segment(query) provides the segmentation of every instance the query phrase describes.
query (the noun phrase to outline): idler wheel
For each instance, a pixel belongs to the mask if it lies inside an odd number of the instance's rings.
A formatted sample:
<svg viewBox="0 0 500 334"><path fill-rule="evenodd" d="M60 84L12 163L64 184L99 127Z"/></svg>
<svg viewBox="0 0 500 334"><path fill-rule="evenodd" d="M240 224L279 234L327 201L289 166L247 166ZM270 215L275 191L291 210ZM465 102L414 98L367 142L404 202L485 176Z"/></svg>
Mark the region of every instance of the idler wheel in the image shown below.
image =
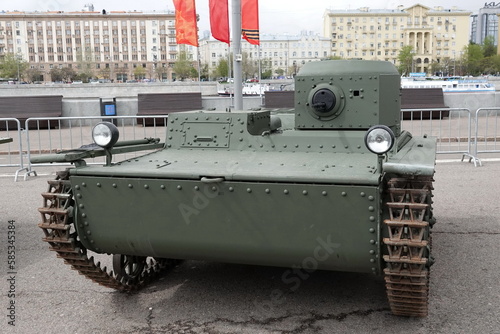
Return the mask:
<svg viewBox="0 0 500 334"><path fill-rule="evenodd" d="M113 257L113 270L119 279L123 278L126 281L131 282L136 281L140 278L143 271L146 265L146 257L126 255L114 254Z"/></svg>

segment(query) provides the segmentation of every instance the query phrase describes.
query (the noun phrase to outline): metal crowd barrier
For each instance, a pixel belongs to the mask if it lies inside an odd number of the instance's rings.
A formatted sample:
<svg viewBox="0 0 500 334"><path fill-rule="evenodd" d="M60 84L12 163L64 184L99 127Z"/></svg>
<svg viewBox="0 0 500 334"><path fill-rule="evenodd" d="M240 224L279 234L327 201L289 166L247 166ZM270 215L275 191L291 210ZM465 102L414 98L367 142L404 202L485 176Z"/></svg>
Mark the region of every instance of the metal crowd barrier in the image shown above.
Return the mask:
<svg viewBox="0 0 500 334"><path fill-rule="evenodd" d="M28 171L28 167L25 167L23 156L24 155L23 148L23 139L22 134L23 130L19 120L15 118L0 118L0 167L14 167L18 169L15 172L14 180L17 181L19 173L22 171Z"/></svg>
<svg viewBox="0 0 500 334"><path fill-rule="evenodd" d="M416 136L428 135L437 138L437 154L458 154L462 156L462 160L467 157L470 163L473 160L475 167L479 161L473 147L472 128L473 115L470 110L466 108L451 108L447 109L402 109L402 129L407 130Z"/></svg>
<svg viewBox="0 0 500 334"><path fill-rule="evenodd" d="M30 161L31 155L55 153L77 148L94 143L91 136L92 127L103 120L103 116L86 116L84 117L49 117L31 118L27 119L25 123L27 147L27 156L28 164L27 175L32 174L36 175L36 171L32 167L42 166L47 164L32 164ZM104 120L111 121L116 124L120 132L119 141L139 139L151 137L158 138L162 141L166 139L167 115L149 115L147 116L105 116ZM143 153L144 155L145 151L131 153L113 155L114 160L123 160ZM100 164L104 163L104 157L100 157L87 162L90 164ZM152 119L152 126L144 126L139 124L138 120L142 120L142 124L146 124L145 119ZM70 165L62 163L59 165ZM42 130L46 125L47 129Z"/></svg>
<svg viewBox="0 0 500 334"><path fill-rule="evenodd" d="M500 107L479 108L474 114L467 108L433 109L402 109L402 117L402 129L410 131L413 135L418 136L429 135L437 138L437 154L456 154L473 161L475 166L483 165L477 154L492 153L500 153L500 144L498 140L499 115ZM37 175L33 168L44 164L30 164L30 157L34 154L48 154L81 147L92 143L91 130L94 125L103 120L103 116L89 116L85 117L44 117L27 119L23 130L19 120L12 118L0 118L0 138L12 138L12 142L0 144L0 167L17 167L15 174L15 182L20 172L25 171L24 179L30 175ZM160 138L163 142L166 137L167 115L152 115L150 116L105 116L104 118L116 123L120 131L120 140L130 140L148 137ZM115 160L121 160L126 159L144 152L115 155ZM88 163L104 164L104 158L97 158ZM140 124L139 119L144 125L148 119L152 126L144 126Z"/></svg>
<svg viewBox="0 0 500 334"><path fill-rule="evenodd" d="M499 121L500 107L491 107L489 108L480 108L476 110L475 117L475 124L474 137L475 139L474 148L475 155L487 153L500 153L499 133L498 131L500 126ZM481 159L478 165L482 165Z"/></svg>

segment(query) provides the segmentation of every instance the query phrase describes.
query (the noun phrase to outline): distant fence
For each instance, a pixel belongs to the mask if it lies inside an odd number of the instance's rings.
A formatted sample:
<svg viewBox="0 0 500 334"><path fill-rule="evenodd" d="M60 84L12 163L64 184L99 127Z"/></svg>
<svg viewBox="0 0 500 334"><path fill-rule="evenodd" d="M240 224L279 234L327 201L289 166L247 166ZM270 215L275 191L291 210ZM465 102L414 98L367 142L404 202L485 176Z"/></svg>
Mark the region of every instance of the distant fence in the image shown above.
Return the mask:
<svg viewBox="0 0 500 334"><path fill-rule="evenodd" d="M12 167L17 168L15 171L15 181L17 181L19 173L22 171L28 171L30 167L25 167L23 156L23 131L21 127L21 122L15 118L0 118L0 167Z"/></svg>
<svg viewBox="0 0 500 334"><path fill-rule="evenodd" d="M92 127L104 119L115 122L120 131L120 140L132 140L153 137L164 141L167 133L167 115L147 115L142 116L124 116L52 117L28 118L23 124L16 118L0 118L0 139L10 139L0 145L0 167L15 167L15 182L20 174L24 170L24 178L30 175L36 175L35 168L46 164L31 164L30 159L31 155L51 154L80 147L92 143L91 132ZM461 155L463 160L467 158L477 166L483 165L478 154L500 154L500 121L499 117L500 108L494 108L480 108L474 113L464 108L451 108L446 111L450 117L445 116L442 109L402 109L411 118L401 121L402 130L407 130L415 136L421 136L425 135L437 138L437 154L454 154ZM144 152L115 155L114 159L118 161L135 156ZM104 162L104 158L97 158L88 162L100 164ZM41 129L48 122L55 124L54 128ZM436 115L438 113L439 117L427 119L425 115ZM148 127L141 124L152 124Z"/></svg>
<svg viewBox="0 0 500 334"><path fill-rule="evenodd" d="M433 108L429 109L402 109L402 114L406 114L406 119L402 121L402 129L408 131L416 136L428 135L437 138L437 154L462 154L462 159L467 158L476 165L480 162L474 149L474 141L472 123L474 122L474 118L470 110L466 108L451 108L444 110L441 108Z"/></svg>
<svg viewBox="0 0 500 334"><path fill-rule="evenodd" d="M94 143L91 134L91 130L95 125L103 120L103 116L88 116L86 117L60 117L30 118L25 121L26 136L27 150L26 155L29 164L28 173L33 172L33 167L46 164L33 164L29 162L32 154L52 154L63 151L77 148ZM120 131L120 141L148 138L159 138L165 141L167 124L166 119L169 117L165 115L152 115L150 116L105 116L104 120L115 123ZM42 131L38 128L40 124L46 123L47 121L56 122L56 129L47 129ZM122 160L138 154L136 153L126 153L114 155L114 160ZM103 163L106 158L102 157L93 159L90 163ZM144 126L138 124L140 123L145 124L146 119L151 126Z"/></svg>
<svg viewBox="0 0 500 334"><path fill-rule="evenodd" d="M473 138L475 138L474 147L474 153L476 156L481 153L500 153L500 142L499 134L500 120L499 116L500 112L500 107L493 107L489 108L480 108L476 111L475 118L475 125ZM478 164L482 164L480 160Z"/></svg>

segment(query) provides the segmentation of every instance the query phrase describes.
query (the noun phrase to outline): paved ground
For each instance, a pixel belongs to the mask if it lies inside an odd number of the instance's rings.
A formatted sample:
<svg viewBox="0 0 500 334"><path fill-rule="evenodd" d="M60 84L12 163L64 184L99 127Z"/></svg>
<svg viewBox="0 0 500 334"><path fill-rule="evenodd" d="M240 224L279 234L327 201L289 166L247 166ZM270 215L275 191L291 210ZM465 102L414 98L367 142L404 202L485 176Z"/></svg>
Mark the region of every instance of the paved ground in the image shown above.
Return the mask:
<svg viewBox="0 0 500 334"><path fill-rule="evenodd" d="M52 178L51 169L38 170L41 175L14 183L12 176L0 178L0 191L3 204L0 210L0 333L212 333L441 333L500 333L500 261L498 257L500 238L499 162L485 162L483 167L474 168L472 164L456 162L438 162L435 186L435 214L438 219L433 236L434 253L438 262L432 267L430 314L426 319L413 319L394 317L389 312L382 280L369 275L328 272L317 272L301 282L300 288L293 292L280 280L284 268L274 268L187 261L161 280L140 293L124 294L101 287L83 278L63 264L40 240L42 232L35 224L40 220L36 208L41 205L40 192L46 188L46 180ZM15 299L8 296L12 281L7 262L8 225L11 220L15 221L16 240ZM15 327L9 325L9 303L15 301ZM283 293L283 298L273 299L272 291L277 289Z"/></svg>

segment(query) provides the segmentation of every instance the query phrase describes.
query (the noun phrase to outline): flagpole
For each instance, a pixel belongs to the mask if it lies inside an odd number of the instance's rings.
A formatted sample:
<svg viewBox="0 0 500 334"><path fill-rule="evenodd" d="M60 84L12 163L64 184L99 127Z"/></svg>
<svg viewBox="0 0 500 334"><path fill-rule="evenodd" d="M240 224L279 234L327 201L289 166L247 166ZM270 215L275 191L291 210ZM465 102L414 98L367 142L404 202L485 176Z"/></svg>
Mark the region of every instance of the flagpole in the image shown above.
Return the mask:
<svg viewBox="0 0 500 334"><path fill-rule="evenodd" d="M233 85L234 89L234 108L237 110L242 110L243 106L242 89L243 89L242 82L242 64L241 41L241 0L232 0L232 33L233 39L232 43L233 49L233 61L234 81Z"/></svg>
<svg viewBox="0 0 500 334"><path fill-rule="evenodd" d="M261 74L261 50L260 43L257 47L258 51L258 74L259 90L261 102L261 106L265 105L264 104L263 99L262 89L263 90Z"/></svg>

